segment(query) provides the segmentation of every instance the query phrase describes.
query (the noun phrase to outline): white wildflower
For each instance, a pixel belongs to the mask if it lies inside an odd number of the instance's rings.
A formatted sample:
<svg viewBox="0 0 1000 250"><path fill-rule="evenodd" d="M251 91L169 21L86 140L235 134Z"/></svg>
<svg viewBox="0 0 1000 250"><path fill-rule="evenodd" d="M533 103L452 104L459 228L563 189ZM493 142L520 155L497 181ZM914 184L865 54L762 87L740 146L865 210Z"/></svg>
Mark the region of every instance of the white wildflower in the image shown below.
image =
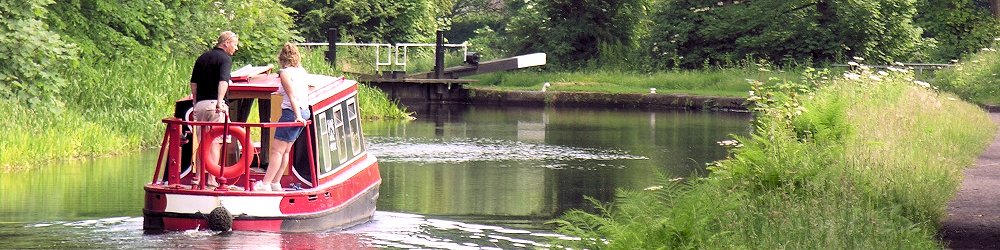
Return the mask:
<svg viewBox="0 0 1000 250"><path fill-rule="evenodd" d="M878 74L882 76L886 76L890 74L888 73L880 70L880 71L877 72Z"/></svg>
<svg viewBox="0 0 1000 250"><path fill-rule="evenodd" d="M659 190L663 188L663 186L656 185L658 186L651 186L644 189L646 191L654 191Z"/></svg>
<svg viewBox="0 0 1000 250"><path fill-rule="evenodd" d="M913 82L919 86L927 88L931 88L930 84L926 82L918 80L914 80Z"/></svg>
<svg viewBox="0 0 1000 250"><path fill-rule="evenodd" d="M990 52L994 52L998 50L991 48L983 48L980 50Z"/></svg>
<svg viewBox="0 0 1000 250"><path fill-rule="evenodd" d="M733 147L737 148L742 147L742 146L739 141L731 139L729 140L718 141L717 144L724 147Z"/></svg>
<svg viewBox="0 0 1000 250"><path fill-rule="evenodd" d="M851 57L856 61L864 61L864 59L860 57Z"/></svg>
<svg viewBox="0 0 1000 250"><path fill-rule="evenodd" d="M869 79L876 81L881 81L881 78L879 76L875 75L869 75Z"/></svg>
<svg viewBox="0 0 1000 250"><path fill-rule="evenodd" d="M843 74L844 78L850 80L858 80L862 77L859 74L855 73L848 72Z"/></svg>
<svg viewBox="0 0 1000 250"><path fill-rule="evenodd" d="M848 65L852 66L856 66L860 65L856 62L852 61L847 63L849 64Z"/></svg>

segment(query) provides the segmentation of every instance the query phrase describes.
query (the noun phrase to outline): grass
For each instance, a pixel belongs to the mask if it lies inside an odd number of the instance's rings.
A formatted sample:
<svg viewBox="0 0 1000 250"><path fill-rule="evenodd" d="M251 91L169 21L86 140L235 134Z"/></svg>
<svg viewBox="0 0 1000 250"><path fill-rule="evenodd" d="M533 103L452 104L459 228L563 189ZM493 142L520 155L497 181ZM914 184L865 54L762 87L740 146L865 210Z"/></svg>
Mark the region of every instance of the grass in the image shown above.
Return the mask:
<svg viewBox="0 0 1000 250"><path fill-rule="evenodd" d="M936 77L929 81L933 85L945 90L956 93L963 98L972 102L981 104L1000 105L1000 89L996 88L1000 85L1000 77L997 75L1000 70L1000 53L993 49L986 49L974 54L963 60L954 67L948 69L942 70L936 74Z"/></svg>
<svg viewBox="0 0 1000 250"><path fill-rule="evenodd" d="M642 190L621 190L615 204L601 207L597 215L574 210L556 221L562 232L578 236L582 240L559 242L571 248L634 249L720 249L786 249L857 249L880 248L911 249L939 249L943 247L936 236L946 203L956 192L965 167L970 166L992 137L996 127L982 110L951 95L918 86L912 82L912 74L892 73L888 76L867 72L858 80L823 81L812 90L802 91L811 85L778 81L755 87L755 131L747 138L737 138L739 146L730 148L730 157L714 164L710 177L682 183L664 178L659 185Z"/></svg>
<svg viewBox="0 0 1000 250"><path fill-rule="evenodd" d="M25 169L51 161L127 153L159 145L164 129L161 119L172 115L173 102L190 93L189 80L193 58L160 57L149 55L132 57L117 61L85 60L77 67L57 72L66 75L71 82L61 92L59 98L62 104L55 112L28 108L20 104L9 101L0 101L0 116L11 117L0 129L0 169L5 170ZM360 106L364 119L399 119L408 117L409 113L391 101L380 91L360 84L359 89ZM311 73L333 75L341 75L324 64L322 55L309 54L305 59L305 66Z"/></svg>
<svg viewBox="0 0 1000 250"><path fill-rule="evenodd" d="M784 79L798 79L799 75L795 73L785 72L763 72L738 69L718 69L701 71L670 71L644 74L638 73L615 71L557 72L541 72L529 70L489 74L475 77L480 82L467 85L472 88L527 91L539 91L545 82L549 82L548 91L593 92L612 93L649 93L651 88L656 88L656 93L667 94L685 94L705 96L734 97L746 97L750 87L746 79L766 79L772 77Z"/></svg>

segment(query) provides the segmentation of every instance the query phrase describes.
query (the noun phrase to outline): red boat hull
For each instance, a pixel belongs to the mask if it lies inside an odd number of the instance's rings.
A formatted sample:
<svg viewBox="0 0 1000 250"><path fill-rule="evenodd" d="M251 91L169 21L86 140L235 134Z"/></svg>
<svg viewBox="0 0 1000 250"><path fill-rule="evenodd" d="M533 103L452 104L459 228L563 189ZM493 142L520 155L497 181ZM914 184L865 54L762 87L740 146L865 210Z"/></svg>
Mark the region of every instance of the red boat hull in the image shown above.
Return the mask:
<svg viewBox="0 0 1000 250"><path fill-rule="evenodd" d="M363 164L357 164L354 171L347 170L337 174L351 176L338 178L337 175L325 178L317 188L294 191L270 192L219 191L179 189L155 184L146 185L146 204L144 210L144 230L180 230L207 229L209 224L208 214L216 207L225 207L232 216L232 230L282 232L310 232L342 229L369 221L375 211L381 180L376 162L362 157Z"/></svg>

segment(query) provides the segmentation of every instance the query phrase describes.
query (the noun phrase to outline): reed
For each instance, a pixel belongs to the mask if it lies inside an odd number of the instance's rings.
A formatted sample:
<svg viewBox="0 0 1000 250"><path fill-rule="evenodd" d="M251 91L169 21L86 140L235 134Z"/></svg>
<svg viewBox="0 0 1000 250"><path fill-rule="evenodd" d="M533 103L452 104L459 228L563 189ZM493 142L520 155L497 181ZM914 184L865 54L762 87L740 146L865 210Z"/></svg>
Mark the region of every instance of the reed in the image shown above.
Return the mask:
<svg viewBox="0 0 1000 250"><path fill-rule="evenodd" d="M754 131L750 136L725 144L730 146L730 156L712 165L710 177L672 185L669 180L642 191L621 191L614 205L601 207L602 215L574 211L557 220L562 232L580 236L583 240L559 242L573 248L646 249L656 248L853 249L877 248L918 249L943 248L936 235L938 224L944 217L944 206L957 190L963 167L970 166L992 137L996 127L982 110L953 96L913 84L912 74L863 72L852 80L818 81L817 85L779 81L754 85Z"/></svg>

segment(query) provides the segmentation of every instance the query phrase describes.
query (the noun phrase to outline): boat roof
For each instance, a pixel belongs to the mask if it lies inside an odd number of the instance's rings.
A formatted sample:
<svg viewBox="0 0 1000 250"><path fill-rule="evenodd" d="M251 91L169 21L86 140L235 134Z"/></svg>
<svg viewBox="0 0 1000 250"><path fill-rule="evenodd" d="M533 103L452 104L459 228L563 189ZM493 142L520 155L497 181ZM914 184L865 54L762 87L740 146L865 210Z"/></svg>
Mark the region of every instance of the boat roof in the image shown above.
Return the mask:
<svg viewBox="0 0 1000 250"><path fill-rule="evenodd" d="M268 99L270 94L278 90L280 84L280 80L277 73L271 73L273 65L257 66L252 66L248 65L231 73L232 84L229 85L229 92L240 97L252 97ZM309 95L310 99L318 98L323 99L327 95L331 95L343 90L339 85L352 85L357 83L350 80L346 80L344 76L336 77L313 74L307 74L302 81L309 85L311 90ZM334 92L322 94L316 92ZM318 93L323 96L317 96Z"/></svg>

